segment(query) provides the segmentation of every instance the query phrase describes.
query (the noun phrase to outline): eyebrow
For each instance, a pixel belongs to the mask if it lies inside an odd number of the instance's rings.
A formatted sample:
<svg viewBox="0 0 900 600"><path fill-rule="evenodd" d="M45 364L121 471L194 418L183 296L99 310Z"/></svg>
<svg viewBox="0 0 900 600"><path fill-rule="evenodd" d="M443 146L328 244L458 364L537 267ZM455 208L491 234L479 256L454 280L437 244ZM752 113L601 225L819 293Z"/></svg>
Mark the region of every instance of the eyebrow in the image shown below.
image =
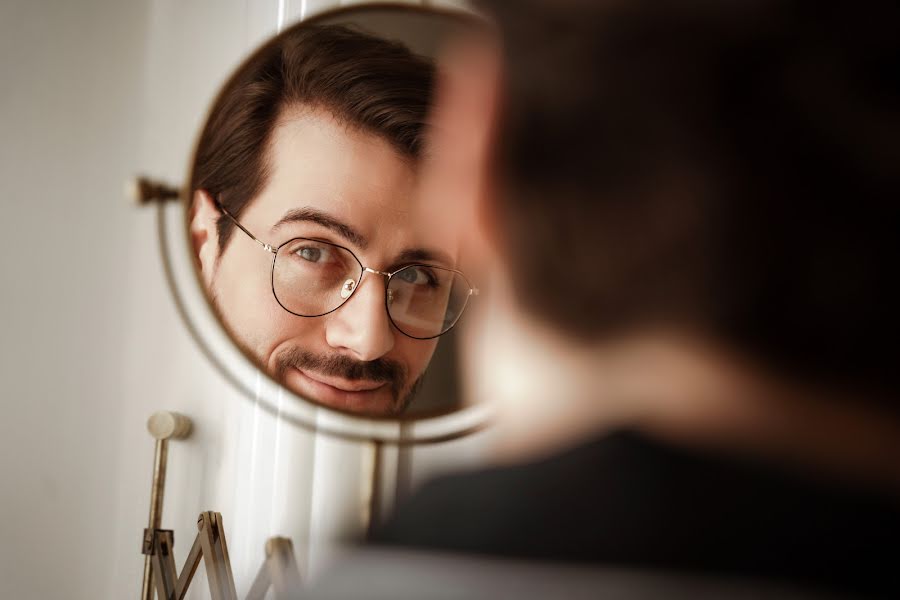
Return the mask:
<svg viewBox="0 0 900 600"><path fill-rule="evenodd" d="M432 262L440 263L449 268L454 268L454 262L449 254L439 250L423 248L410 248L402 251L397 258L397 264L401 265L405 263Z"/></svg>
<svg viewBox="0 0 900 600"><path fill-rule="evenodd" d="M334 232L355 246L363 250L367 248L369 244L368 239L349 225L329 214L313 207L305 207L287 211L271 229L273 233L287 224L298 222L311 222L322 226ZM440 263L451 269L455 263L449 254L440 250L421 247L406 248L397 256L395 264L399 265L422 262L433 262Z"/></svg>
<svg viewBox="0 0 900 600"><path fill-rule="evenodd" d="M366 249L369 241L361 234L349 225L323 211L310 207L288 210L271 229L273 233L281 227L290 223L301 222L311 222L327 228L355 246L362 249Z"/></svg>

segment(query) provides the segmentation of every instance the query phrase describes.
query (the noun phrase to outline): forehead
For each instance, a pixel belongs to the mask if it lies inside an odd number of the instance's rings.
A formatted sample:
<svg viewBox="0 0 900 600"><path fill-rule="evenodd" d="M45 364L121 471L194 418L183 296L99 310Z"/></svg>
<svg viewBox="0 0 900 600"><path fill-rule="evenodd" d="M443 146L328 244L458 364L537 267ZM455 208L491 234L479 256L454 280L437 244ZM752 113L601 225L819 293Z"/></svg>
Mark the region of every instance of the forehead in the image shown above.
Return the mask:
<svg viewBox="0 0 900 600"><path fill-rule="evenodd" d="M351 225L369 239L378 239L380 230L413 228L416 175L415 161L403 156L383 137L343 123L324 111L312 110L294 110L281 117L273 132L267 153L268 179L266 187L244 212L244 219L256 226L269 228L288 211L308 207L323 211Z"/></svg>

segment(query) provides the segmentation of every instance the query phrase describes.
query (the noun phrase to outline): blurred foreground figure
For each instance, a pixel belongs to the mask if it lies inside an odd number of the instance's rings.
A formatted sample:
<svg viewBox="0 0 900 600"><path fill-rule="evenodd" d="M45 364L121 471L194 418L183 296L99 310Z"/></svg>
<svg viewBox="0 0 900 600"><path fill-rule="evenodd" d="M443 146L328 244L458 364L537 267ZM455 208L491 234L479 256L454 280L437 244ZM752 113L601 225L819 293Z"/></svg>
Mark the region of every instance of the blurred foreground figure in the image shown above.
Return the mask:
<svg viewBox="0 0 900 600"><path fill-rule="evenodd" d="M820 591L900 598L900 405L896 348L900 302L896 288L900 201L900 9L895 2L847 3L784 1L717 1L481 2L496 21L501 41L461 44L438 92L430 191L441 206L456 206L472 232L486 286L480 319L467 324L468 392L501 404L502 448L495 468L438 480L422 488L374 538L384 544L475 554L793 584Z"/></svg>

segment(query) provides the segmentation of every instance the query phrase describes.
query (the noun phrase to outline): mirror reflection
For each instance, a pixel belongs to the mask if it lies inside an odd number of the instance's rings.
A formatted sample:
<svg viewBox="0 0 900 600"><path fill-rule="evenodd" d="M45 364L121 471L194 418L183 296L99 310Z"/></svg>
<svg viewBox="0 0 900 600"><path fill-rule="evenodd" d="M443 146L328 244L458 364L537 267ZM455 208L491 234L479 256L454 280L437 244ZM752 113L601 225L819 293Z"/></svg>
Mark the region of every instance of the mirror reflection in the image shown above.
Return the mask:
<svg viewBox="0 0 900 600"><path fill-rule="evenodd" d="M306 400L349 413L380 417L412 416L448 412L460 407L452 380L455 368L445 351L441 365L429 367L437 350L478 292L460 267L457 239L446 227L433 227L434 211L417 210L417 183L436 68L433 57L441 37L464 22L460 18L436 13L371 9L350 19L315 20L294 26L268 41L240 66L216 98L200 134L191 170L187 223L200 280L215 311L236 344L270 376ZM423 382L433 379L438 388L424 395Z"/></svg>

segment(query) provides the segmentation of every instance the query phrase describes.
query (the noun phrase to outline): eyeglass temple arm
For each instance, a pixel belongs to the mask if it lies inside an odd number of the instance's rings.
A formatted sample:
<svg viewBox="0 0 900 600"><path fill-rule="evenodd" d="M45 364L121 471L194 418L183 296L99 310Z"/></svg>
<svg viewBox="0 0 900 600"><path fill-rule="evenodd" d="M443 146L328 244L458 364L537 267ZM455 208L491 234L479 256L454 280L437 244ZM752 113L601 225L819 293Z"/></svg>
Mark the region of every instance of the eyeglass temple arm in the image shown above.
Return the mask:
<svg viewBox="0 0 900 600"><path fill-rule="evenodd" d="M222 212L225 215L241 230L254 241L261 245L266 251L276 255L277 249L270 245L260 240L256 237L239 222L217 199L215 202L218 207Z"/></svg>

